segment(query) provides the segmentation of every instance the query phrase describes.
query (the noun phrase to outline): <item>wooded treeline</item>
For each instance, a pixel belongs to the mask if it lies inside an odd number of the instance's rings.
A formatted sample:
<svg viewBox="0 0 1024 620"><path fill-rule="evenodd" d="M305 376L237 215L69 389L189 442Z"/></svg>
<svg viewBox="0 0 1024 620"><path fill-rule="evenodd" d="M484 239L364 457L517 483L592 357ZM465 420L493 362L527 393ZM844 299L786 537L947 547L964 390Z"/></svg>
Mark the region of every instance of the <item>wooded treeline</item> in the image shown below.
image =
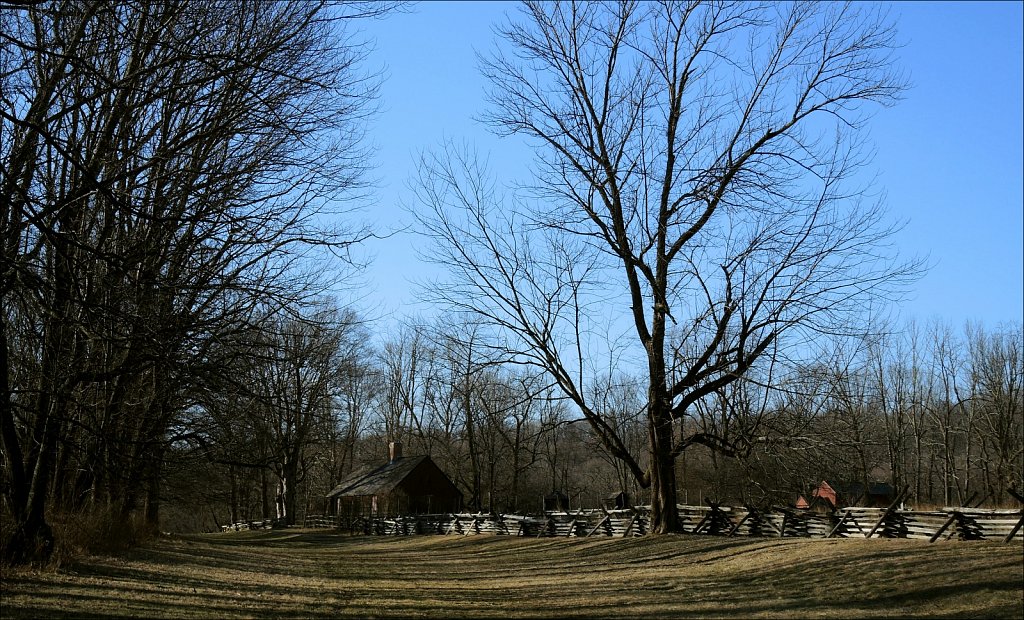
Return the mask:
<svg viewBox="0 0 1024 620"><path fill-rule="evenodd" d="M95 2L57 0L20 6L0 5L0 63L3 73L0 114L2 269L0 275L3 397L0 401L3 448L4 556L13 559L48 555L53 543L50 524L61 516L102 509L118 525L142 509L155 528L165 453L179 435L193 432L187 421L199 397L227 381L240 345L255 344L244 356L302 345L304 325L322 313L319 300L348 262L347 249L367 235L337 208L351 209L366 167L360 139L377 83L359 67L364 48L345 33L347 19L377 15L390 7L375 3L218 1Z"/></svg>
<svg viewBox="0 0 1024 620"><path fill-rule="evenodd" d="M507 57L490 64L503 131L533 133L562 150L545 160L534 212L503 211L484 175L460 186L458 157L424 159L420 191L427 237L449 244L450 266L470 279L434 290L444 319L418 321L383 334L359 307L346 307L330 296L359 265L351 250L370 235L351 212L366 190L363 133L379 81L364 70L365 51L347 25L397 8L387 3L181 0L95 2L51 0L18 7L0 1L0 232L0 338L3 560L46 558L75 527L94 539L101 530L125 542L146 531L211 528L217 521L274 518L293 524L306 512L323 512L323 496L353 468L383 462L388 441L402 441L406 455L427 454L459 484L470 510L539 511L542 496L556 490L590 507L618 490L663 507L703 499L782 504L820 479L909 484L913 504L957 504L977 494L997 504L1022 483L1022 328L862 325L862 299L888 300L917 270L877 250L891 235L876 207L856 208L860 193L838 187L862 162L858 150L808 138L796 125L814 114L856 129L855 100L890 102L901 84L887 75L890 28L853 10L791 5L786 15L743 4L530 4L505 37L565 70L568 86L545 79L551 106L523 91L536 83ZM745 104L709 85L738 31L751 31L753 86ZM461 200L480 226L446 238L460 220L446 198L462 189ZM611 53L603 86L588 66ZM658 531L671 530L673 509L655 511ZM638 333L631 345L622 345L622 315ZM493 229L487 212L512 218ZM726 63L737 82L749 68ZM668 111L671 149L661 147ZM574 118L571 141L557 127ZM567 53L562 39L586 43ZM761 33L778 21L778 38Z"/></svg>
<svg viewBox="0 0 1024 620"><path fill-rule="evenodd" d="M690 431L732 436L734 457L704 446L691 446L678 463L679 502L695 504L707 499L755 506L792 505L798 493L807 496L820 480L851 483L884 482L910 489L907 504L921 508L983 502L987 505L1016 505L1006 489L1020 488L1024 442L1024 339L1019 325L992 330L969 326L960 331L938 322L844 342L814 364L777 379L770 388L758 383L758 373L702 404L685 422ZM489 361L478 346L479 326L446 322L409 326L376 349L351 342L351 326L340 326L334 341L343 343L321 415L313 419L299 453L298 504L288 509L305 514L323 514L325 494L352 468L386 463L388 441L401 441L405 455L429 454L465 493L467 510L517 513L542 511L544 496L556 490L568 495L572 507L594 508L618 491L626 491L637 504L646 503L650 496L592 434L583 419L538 376L524 375L520 366ZM174 514L187 520L174 527L211 527L215 524L276 517L281 465L294 445L278 431L289 426L276 417L240 415L238 407L227 419L234 425L252 424L244 434L216 426L216 415L206 415L212 433L198 444L178 444L173 458L183 460L172 477L175 502L188 509ZM592 395L609 424L639 447L645 442L642 380L620 371L605 380L601 394ZM215 445L216 457L195 447ZM365 344L368 333L353 340Z"/></svg>

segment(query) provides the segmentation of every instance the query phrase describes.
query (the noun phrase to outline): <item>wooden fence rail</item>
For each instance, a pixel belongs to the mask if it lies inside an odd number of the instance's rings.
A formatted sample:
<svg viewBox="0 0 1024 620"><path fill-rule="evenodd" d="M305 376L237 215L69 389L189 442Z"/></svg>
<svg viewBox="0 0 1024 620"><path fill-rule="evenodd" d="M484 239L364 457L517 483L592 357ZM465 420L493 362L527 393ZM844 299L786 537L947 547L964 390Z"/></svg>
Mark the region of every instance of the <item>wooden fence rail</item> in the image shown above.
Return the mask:
<svg viewBox="0 0 1024 620"><path fill-rule="evenodd" d="M269 529L273 527L274 522L271 518L266 520L252 521L242 521L220 526L222 531L236 531L260 529ZM330 523L330 519L326 519L323 525L311 525L308 527L333 527Z"/></svg>
<svg viewBox="0 0 1024 620"><path fill-rule="evenodd" d="M706 506L677 506L683 532L723 536L830 538L835 537L873 537L925 539L931 542L956 538L962 540L1001 540L1005 542L1024 537L1024 510L948 507L934 511L913 511L890 508L847 507L828 514L789 508L756 509L751 507L732 507L713 504ZM303 526L313 528L334 528L354 534L383 535L437 534L442 535L478 535L485 534L542 537L584 537L595 536L618 537L642 536L649 532L650 516L648 506L619 510L581 510L574 512L548 512L541 515L525 515L473 513L398 516L394 517L339 517L312 515L305 519Z"/></svg>

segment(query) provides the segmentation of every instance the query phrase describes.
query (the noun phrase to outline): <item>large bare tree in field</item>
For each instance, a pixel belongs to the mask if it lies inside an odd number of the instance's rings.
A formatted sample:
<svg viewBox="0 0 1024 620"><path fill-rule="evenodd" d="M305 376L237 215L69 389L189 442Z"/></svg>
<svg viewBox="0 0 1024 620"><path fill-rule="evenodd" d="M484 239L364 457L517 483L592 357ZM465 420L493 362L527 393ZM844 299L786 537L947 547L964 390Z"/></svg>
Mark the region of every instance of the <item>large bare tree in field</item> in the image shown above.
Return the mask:
<svg viewBox="0 0 1024 620"><path fill-rule="evenodd" d="M343 252L365 232L320 225L335 200L360 186L364 165L359 139L375 83L357 70L363 52L336 26L345 17L373 14L388 8L384 4L189 0L81 2L56 0L0 7L0 297L0 359L3 490L14 525L2 551L12 561L45 556L54 544L45 513L55 507L103 509L123 523L139 506L143 488L157 480L171 421L190 404L188 395L199 374L221 366L209 357L210 345L256 316L301 303L325 283L303 265L320 248Z"/></svg>
<svg viewBox="0 0 1024 620"><path fill-rule="evenodd" d="M488 120L499 133L525 136L535 147L534 180L511 199L504 197L476 157L454 146L424 158L417 200L425 233L434 239L433 257L452 271L451 281L434 289L437 300L488 320L495 328L493 344L516 361L540 366L576 406L605 445L652 494L653 532L677 531L675 460L688 446L701 443L728 455L748 451L757 428L739 434L685 433L682 421L697 403L714 396L760 362L783 360L816 335L844 332L858 321L866 304L888 300L918 270L916 264L897 261L888 244L893 228L855 175L868 161L862 128L872 108L894 104L904 85L891 66L895 32L876 6L859 4L690 2L530 3L502 32L506 45L484 65L492 86ZM618 338L610 347L640 368L645 384L646 456L629 449L592 395L590 360L608 350L592 347L605 334L616 334L618 312L628 327L631 359Z"/></svg>

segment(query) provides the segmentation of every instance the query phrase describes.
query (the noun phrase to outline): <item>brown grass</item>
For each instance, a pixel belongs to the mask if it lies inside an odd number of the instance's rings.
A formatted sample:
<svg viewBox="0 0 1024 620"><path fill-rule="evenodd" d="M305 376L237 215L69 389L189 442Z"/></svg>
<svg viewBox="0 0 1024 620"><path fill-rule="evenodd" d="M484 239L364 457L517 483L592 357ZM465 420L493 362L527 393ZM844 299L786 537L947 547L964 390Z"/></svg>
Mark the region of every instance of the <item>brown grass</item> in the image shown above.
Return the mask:
<svg viewBox="0 0 1024 620"><path fill-rule="evenodd" d="M161 539L119 557L87 557L56 571L5 570L0 611L3 618L38 617L299 617L322 616L471 618L480 617L767 617L947 617L1024 618L1024 550L1020 543L954 542L935 543L893 539L796 540L675 536L628 539L528 539L498 536L385 538L344 536L323 531L289 530L217 534Z"/></svg>

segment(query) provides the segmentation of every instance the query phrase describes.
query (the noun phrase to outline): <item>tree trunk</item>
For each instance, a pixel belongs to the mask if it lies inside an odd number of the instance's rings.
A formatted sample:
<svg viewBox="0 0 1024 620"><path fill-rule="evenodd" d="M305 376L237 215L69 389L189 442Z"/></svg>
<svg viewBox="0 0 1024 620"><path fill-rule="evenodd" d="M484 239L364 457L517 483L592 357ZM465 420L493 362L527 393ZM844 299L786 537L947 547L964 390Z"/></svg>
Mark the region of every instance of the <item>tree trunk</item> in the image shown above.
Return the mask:
<svg viewBox="0 0 1024 620"><path fill-rule="evenodd" d="M286 482L282 475L278 480L278 492L276 498L276 512L275 516L277 521L288 524L289 515L287 509L286 494L288 490Z"/></svg>
<svg viewBox="0 0 1024 620"><path fill-rule="evenodd" d="M24 509L20 511L15 508L16 523L11 537L5 542L4 555L9 561L16 563L24 563L36 560L44 562L50 559L55 543L53 532L45 518L45 503L48 496L48 488L57 437L55 416L48 414L42 433L42 443L29 484L27 499Z"/></svg>
<svg viewBox="0 0 1024 620"><path fill-rule="evenodd" d="M280 490L280 501L282 508L284 514L278 514L278 518L284 518L287 525L295 525L296 521L298 466L297 460L290 459L282 466L279 490Z"/></svg>
<svg viewBox="0 0 1024 620"><path fill-rule="evenodd" d="M7 503L11 511L15 526L9 536L2 541L2 557L10 562L21 563L32 555L31 550L39 546L40 540L38 535L39 523L29 523L28 508L29 478L25 468L15 422L11 397L7 336L7 325L3 314L0 314L0 383L3 387L2 401L0 401L0 431L2 431L2 456L9 481L8 487L5 491Z"/></svg>
<svg viewBox="0 0 1024 620"><path fill-rule="evenodd" d="M238 504L237 481L235 466L229 466L230 492L230 513L231 523L233 524L238 522Z"/></svg>
<svg viewBox="0 0 1024 620"><path fill-rule="evenodd" d="M513 451L512 470L512 476L510 486L509 497L506 501L506 510L517 511L518 507L519 482L521 473L520 468L520 458L518 445L518 441L516 447Z"/></svg>
<svg viewBox="0 0 1024 620"><path fill-rule="evenodd" d="M479 512L482 504L482 475L479 460L479 453L475 429L474 418L472 413L471 394L467 379L463 395L467 440L470 459L471 475L471 494L469 506L472 510Z"/></svg>
<svg viewBox="0 0 1024 620"><path fill-rule="evenodd" d="M675 459L672 454L672 422L667 418L654 420L650 423L651 459L650 469L651 475L651 521L650 532L660 534L680 531L676 498L677 494L676 477L674 463Z"/></svg>
<svg viewBox="0 0 1024 620"><path fill-rule="evenodd" d="M158 475L148 481L145 511L145 525L147 530L151 533L159 532L160 528L160 483Z"/></svg>
<svg viewBox="0 0 1024 620"><path fill-rule="evenodd" d="M269 488L267 476L267 469L264 467L260 469L261 499L262 519L266 520L270 518L271 512L269 498Z"/></svg>
<svg viewBox="0 0 1024 620"><path fill-rule="evenodd" d="M60 423L58 414L66 411L67 403L57 377L57 360L64 331L63 325L50 324L45 340L47 345L44 349L41 380L47 383L39 395L36 405L36 418L33 430L34 445L29 453L29 467L25 468L21 489L12 489L11 499L22 499L21 505L12 505L15 523L12 535L4 544L3 554L10 562L23 563L34 560L47 561L52 553L55 544L53 533L45 518L45 509L56 456ZM11 455L16 458L20 456L20 450Z"/></svg>
<svg viewBox="0 0 1024 620"><path fill-rule="evenodd" d="M161 482L163 459L163 449L153 455L148 467L146 483L145 525L148 531L154 534L160 531Z"/></svg>

